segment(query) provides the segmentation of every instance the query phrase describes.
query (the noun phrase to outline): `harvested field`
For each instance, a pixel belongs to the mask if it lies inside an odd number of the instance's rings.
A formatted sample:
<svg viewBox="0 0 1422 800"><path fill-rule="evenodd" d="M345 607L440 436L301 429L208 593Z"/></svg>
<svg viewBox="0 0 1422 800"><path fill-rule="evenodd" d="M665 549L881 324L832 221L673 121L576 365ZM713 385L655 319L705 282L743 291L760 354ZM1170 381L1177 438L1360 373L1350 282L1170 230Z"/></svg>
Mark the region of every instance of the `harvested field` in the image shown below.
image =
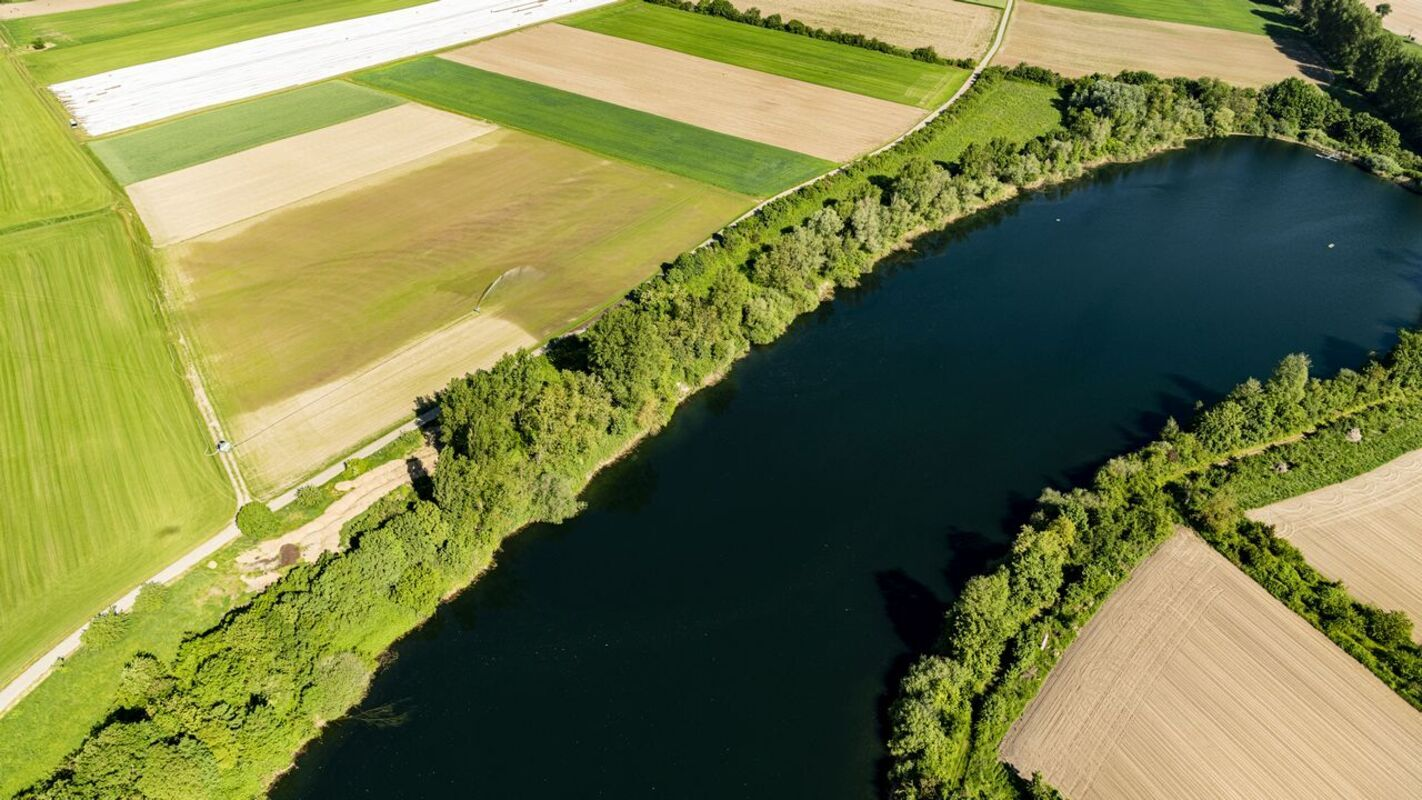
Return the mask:
<svg viewBox="0 0 1422 800"><path fill-rule="evenodd" d="M1237 798L1241 800L1422 797L1422 716L1354 660L1190 532L1182 531L1164 544L1112 595L1065 653L1001 745L1000 755L1024 776L1039 772L1065 795L1078 800Z"/></svg>
<svg viewBox="0 0 1422 800"><path fill-rule="evenodd" d="M1386 28L1403 36L1409 36L1422 39L1422 0L1389 0L1393 10L1383 21Z"/></svg>
<svg viewBox="0 0 1422 800"><path fill-rule="evenodd" d="M166 245L194 237L291 204L388 169L407 164L493 131L495 126L416 104L406 104L130 185L127 190L157 245Z"/></svg>
<svg viewBox="0 0 1422 800"><path fill-rule="evenodd" d="M766 197L831 169L834 163L796 152L736 137L539 84L460 64L444 58L428 57L358 74L359 82L432 105L566 142L601 154L652 167L743 194Z"/></svg>
<svg viewBox="0 0 1422 800"><path fill-rule="evenodd" d="M25 0L27 1L0 4L0 21L46 15L101 7L132 1L130 0Z"/></svg>
<svg viewBox="0 0 1422 800"><path fill-rule="evenodd" d="M320 129L401 104L400 98L336 80L196 114L100 140L88 145L121 184L127 185L303 133Z"/></svg>
<svg viewBox="0 0 1422 800"><path fill-rule="evenodd" d="M504 32L604 4L609 0L531 0L525 3L510 3L505 0L439 0L428 4L271 35L55 84L51 87L90 134L96 135L120 130L180 114L334 77L348 72Z"/></svg>
<svg viewBox="0 0 1422 800"><path fill-rule="evenodd" d="M1166 22L1138 19L1021 2L1017 6L997 63L1014 65L1023 62L1049 68L1068 76L1079 76L1096 72L1114 73L1126 69L1148 70L1162 76L1215 77L1241 85L1258 86L1295 76L1318 80L1327 73L1315 65L1316 57L1302 42L1285 45L1266 36Z"/></svg>
<svg viewBox="0 0 1422 800"><path fill-rule="evenodd" d="M813 27L864 34L908 48L931 46L943 57L978 59L986 52L998 24L1000 12L993 7L950 0L758 0L754 5L760 8L764 15L779 14L786 20L796 19Z"/></svg>
<svg viewBox="0 0 1422 800"><path fill-rule="evenodd" d="M922 62L860 48L645 3L618 4L582 14L564 23L572 26L746 68L931 110L945 102L966 80L969 70Z"/></svg>
<svg viewBox="0 0 1422 800"><path fill-rule="evenodd" d="M892 139L918 122L924 114L920 109L708 60L624 39L560 25L543 25L446 53L442 57L471 66L664 117L714 131L843 163ZM676 91L667 91L667 76L675 76Z"/></svg>
<svg viewBox="0 0 1422 800"><path fill-rule="evenodd" d="M1276 533L1298 547L1309 564L1330 578L1342 581L1356 598L1385 609L1405 611L1414 621L1414 638L1422 643L1422 451L1416 451L1358 477L1247 513L1250 518L1275 526Z"/></svg>
<svg viewBox="0 0 1422 800"><path fill-rule="evenodd" d="M750 206L752 199L517 132L500 130L397 171L169 248L180 317L206 358L204 370L256 491L283 488L408 416L416 398L516 347L532 345L572 326L652 273L664 259L674 256Z"/></svg>

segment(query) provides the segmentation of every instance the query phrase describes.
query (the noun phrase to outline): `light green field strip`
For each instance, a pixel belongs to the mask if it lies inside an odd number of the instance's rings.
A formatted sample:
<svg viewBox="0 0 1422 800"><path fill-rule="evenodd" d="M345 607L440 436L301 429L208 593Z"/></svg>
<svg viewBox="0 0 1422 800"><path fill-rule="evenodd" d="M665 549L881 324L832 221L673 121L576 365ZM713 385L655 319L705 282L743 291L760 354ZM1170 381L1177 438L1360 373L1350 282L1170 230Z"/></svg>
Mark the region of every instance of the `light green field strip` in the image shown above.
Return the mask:
<svg viewBox="0 0 1422 800"><path fill-rule="evenodd" d="M433 57L427 57L357 74L358 82L453 111L562 141L602 154L653 167L747 195L766 197L835 167L833 163L798 153L730 136L628 108Z"/></svg>
<svg viewBox="0 0 1422 800"><path fill-rule="evenodd" d="M15 63L0 54L0 231L44 219L77 214L102 208L112 202L112 194L98 170L77 147L59 120L34 93Z"/></svg>
<svg viewBox="0 0 1422 800"><path fill-rule="evenodd" d="M45 50L24 56L36 80L49 84L202 50L262 36L418 5L424 0L137 0L118 5L16 20L4 24L3 29L13 45L27 48L37 37L51 46Z"/></svg>
<svg viewBox="0 0 1422 800"><path fill-rule="evenodd" d="M1030 0L1042 4L1084 11L1090 11L1159 21L1174 22L1248 33L1264 34L1267 26L1290 26L1281 9L1245 0Z"/></svg>
<svg viewBox="0 0 1422 800"><path fill-rule="evenodd" d="M970 71L948 67L734 22L704 15L639 2L602 8L573 18L568 25L771 74L928 109L942 105L966 80Z"/></svg>
<svg viewBox="0 0 1422 800"><path fill-rule="evenodd" d="M92 142L89 146L122 185L126 185L237 153L265 144L340 123L403 103L403 99L345 82L327 82L212 110Z"/></svg>
<svg viewBox="0 0 1422 800"><path fill-rule="evenodd" d="M152 269L116 214L103 214L0 236L0 442L0 637L0 683L8 682L35 656L53 645L98 611L216 530L232 509L231 493L199 420L155 304Z"/></svg>
<svg viewBox="0 0 1422 800"><path fill-rule="evenodd" d="M965 102L957 111L953 124L946 127L925 155L938 161L952 162L972 143L986 143L996 138L1003 138L1016 143L1023 143L1061 126L1061 114L1054 104L1058 98L1056 90L1044 85L1013 80L1003 80L983 94Z"/></svg>

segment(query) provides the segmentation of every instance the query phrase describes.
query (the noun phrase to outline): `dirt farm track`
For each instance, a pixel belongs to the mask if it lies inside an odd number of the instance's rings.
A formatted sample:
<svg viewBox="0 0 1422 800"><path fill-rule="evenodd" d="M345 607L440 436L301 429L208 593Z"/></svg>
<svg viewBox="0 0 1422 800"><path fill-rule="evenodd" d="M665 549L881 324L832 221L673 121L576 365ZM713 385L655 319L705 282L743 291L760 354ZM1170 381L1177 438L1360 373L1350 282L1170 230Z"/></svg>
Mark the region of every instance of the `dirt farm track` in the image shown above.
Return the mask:
<svg viewBox="0 0 1422 800"><path fill-rule="evenodd" d="M1200 798L1243 800L1422 798L1422 715L1352 658L1190 532L1182 531L1162 545L1103 606L1065 653L1001 745L1000 754L1022 774L1038 772L1072 800L1196 800Z"/></svg>

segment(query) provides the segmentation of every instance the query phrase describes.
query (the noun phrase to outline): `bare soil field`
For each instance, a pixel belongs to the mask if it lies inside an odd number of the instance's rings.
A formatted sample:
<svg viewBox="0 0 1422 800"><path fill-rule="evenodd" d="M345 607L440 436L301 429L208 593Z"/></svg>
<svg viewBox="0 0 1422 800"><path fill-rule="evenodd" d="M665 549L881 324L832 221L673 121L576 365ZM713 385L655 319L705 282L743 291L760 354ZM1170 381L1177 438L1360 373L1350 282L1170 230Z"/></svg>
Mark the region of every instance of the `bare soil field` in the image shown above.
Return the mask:
<svg viewBox="0 0 1422 800"><path fill-rule="evenodd" d="M1414 621L1414 638L1422 643L1422 451L1416 451L1350 480L1249 512L1248 517L1274 525L1278 534L1299 548L1308 562L1326 576L1343 582L1355 597L1384 609L1405 611Z"/></svg>
<svg viewBox="0 0 1422 800"><path fill-rule="evenodd" d="M541 25L444 54L450 60L747 139L834 161L845 162L890 140L917 123L925 112L909 106L734 66L629 40L560 25Z"/></svg>
<svg viewBox="0 0 1422 800"><path fill-rule="evenodd" d="M766 15L778 13L786 20L797 19L813 27L863 34L908 48L931 46L942 56L950 58L978 58L987 50L998 23L1000 11L990 7L952 0L758 0L755 4Z"/></svg>
<svg viewBox="0 0 1422 800"><path fill-rule="evenodd" d="M1422 41L1422 0L1389 0L1393 10L1383 21L1386 28L1403 36L1413 36Z"/></svg>
<svg viewBox="0 0 1422 800"><path fill-rule="evenodd" d="M1184 530L1163 544L1105 604L1073 642L1000 746L1000 755L1024 776L1037 772L1073 800L1106 800L1227 798L1237 800L1422 797L1422 716L1354 660L1193 534Z"/></svg>
<svg viewBox="0 0 1422 800"><path fill-rule="evenodd" d="M95 8L127 2L131 0L27 0L23 2L0 4L0 21Z"/></svg>
<svg viewBox="0 0 1422 800"><path fill-rule="evenodd" d="M1068 76L1079 76L1096 72L1113 73L1126 69L1143 69L1162 76L1215 77L1241 85L1258 86L1295 76L1318 80L1326 74L1314 65L1318 59L1302 45L1288 45L1289 53L1268 36L1019 2L996 63L1012 66L1022 62L1049 68Z"/></svg>
<svg viewBox="0 0 1422 800"><path fill-rule="evenodd" d="M300 201L394 167L407 164L497 129L493 125L416 104L406 104L318 130L295 136L127 186L127 190L156 244L162 246L189 239Z"/></svg>
<svg viewBox="0 0 1422 800"><path fill-rule="evenodd" d="M200 358L215 403L227 423L253 490L261 495L291 484L409 416L415 399L517 347L529 346L571 327L753 204L748 197L514 131L500 130L418 161L167 249L172 302Z"/></svg>

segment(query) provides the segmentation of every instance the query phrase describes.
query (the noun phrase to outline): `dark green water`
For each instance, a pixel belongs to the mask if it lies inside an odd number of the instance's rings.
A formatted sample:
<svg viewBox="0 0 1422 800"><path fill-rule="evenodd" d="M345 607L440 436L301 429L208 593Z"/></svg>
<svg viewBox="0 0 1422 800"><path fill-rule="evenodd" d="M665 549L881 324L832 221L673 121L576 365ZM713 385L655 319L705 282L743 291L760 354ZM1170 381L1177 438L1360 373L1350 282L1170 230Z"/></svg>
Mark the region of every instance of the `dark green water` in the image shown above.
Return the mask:
<svg viewBox="0 0 1422 800"><path fill-rule="evenodd" d="M1396 327L1415 324L1422 305L1422 199L1294 147L1238 140L1198 147L1024 200L956 231L953 240L841 297L735 367L728 380L689 401L669 428L594 481L585 513L565 525L536 527L510 541L494 570L396 648L397 660L378 676L364 708L389 708L405 716L394 728L357 720L335 724L274 792L278 798L873 798L882 764L883 707L910 653L929 647L952 590L1000 554L1029 501L1046 485L1064 486L1153 434L1168 412L1186 416L1195 400L1214 398L1245 377L1265 374L1285 352L1305 351L1327 372L1391 345Z"/></svg>

